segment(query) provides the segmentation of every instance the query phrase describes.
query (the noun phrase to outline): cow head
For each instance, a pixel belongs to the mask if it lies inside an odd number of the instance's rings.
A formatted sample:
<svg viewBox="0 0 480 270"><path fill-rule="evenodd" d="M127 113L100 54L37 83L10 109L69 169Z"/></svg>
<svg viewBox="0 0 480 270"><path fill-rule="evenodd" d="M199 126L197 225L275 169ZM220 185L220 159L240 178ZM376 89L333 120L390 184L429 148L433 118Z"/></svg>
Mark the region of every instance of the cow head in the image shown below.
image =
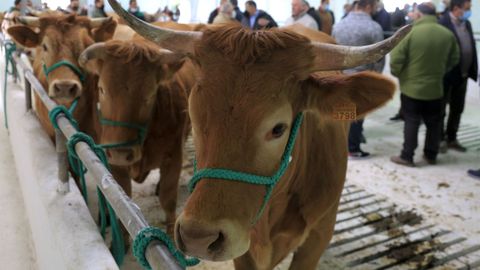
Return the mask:
<svg viewBox="0 0 480 270"><path fill-rule="evenodd" d="M25 25L19 25L8 28L8 32L15 41L26 47L37 48L34 63L37 75L41 81L48 86L48 95L61 103L69 103L82 94L83 83L86 78L85 72L78 67L77 59L81 52L87 47L95 42L111 38L116 27L116 23L110 19L90 19L83 17L57 15L38 18L36 17L20 17L19 21Z"/></svg>
<svg viewBox="0 0 480 270"><path fill-rule="evenodd" d="M279 168L296 116L303 112L312 112L320 116L323 122L331 120L337 106L354 105L358 118L379 107L392 97L395 87L391 81L377 74L366 72L349 76L333 72L323 76L314 72L339 70L377 61L396 45L410 29L404 29L391 39L374 45L357 48L311 42L307 38L286 30L251 31L235 26L224 26L208 29L201 33L174 31L151 26L135 19L124 11L116 1L108 0L113 8L140 34L166 48L189 54L199 66L200 74L196 87L192 91L189 98L189 113L191 118L196 155L197 170L208 168L220 168L262 176L272 176ZM204 178L197 183L176 223L175 238L178 247L188 254L209 260L227 260L241 256L249 249L251 234L255 234L254 225L266 193L264 186L235 181L225 180L226 174L223 178ZM268 212L260 218L259 225L268 223ZM306 128L301 128L297 144L302 143L302 132L306 132ZM284 177L281 181L282 185L289 185L288 180Z"/></svg>
<svg viewBox="0 0 480 270"><path fill-rule="evenodd" d="M144 41L109 41L105 43L97 43L89 47L80 55L79 63L88 70L99 75L98 87L99 91L98 115L102 125L100 136L101 143L107 148L106 152L110 164L121 166L131 165L140 160L143 141L155 106L158 102L157 96L161 83L168 83L178 69L183 65L184 56L160 48L143 40Z"/></svg>

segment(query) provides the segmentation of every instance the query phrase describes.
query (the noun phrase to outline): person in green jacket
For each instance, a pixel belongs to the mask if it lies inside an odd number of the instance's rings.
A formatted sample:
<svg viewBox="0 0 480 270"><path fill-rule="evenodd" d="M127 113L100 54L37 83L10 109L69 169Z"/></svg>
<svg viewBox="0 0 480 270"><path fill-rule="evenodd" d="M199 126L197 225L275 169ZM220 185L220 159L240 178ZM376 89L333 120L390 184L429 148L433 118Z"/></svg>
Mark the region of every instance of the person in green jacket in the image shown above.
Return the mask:
<svg viewBox="0 0 480 270"><path fill-rule="evenodd" d="M391 157L391 161L397 164L414 167L414 152L418 145L418 132L422 119L427 128L423 158L429 164L435 164L441 139L442 101L444 93L443 88L443 76L458 63L460 58L459 49L454 35L447 29L437 23L435 7L432 3L423 3L417 7L413 29L409 35L392 51L390 65L392 74L400 79L402 111L405 119L403 149L400 155Z"/></svg>

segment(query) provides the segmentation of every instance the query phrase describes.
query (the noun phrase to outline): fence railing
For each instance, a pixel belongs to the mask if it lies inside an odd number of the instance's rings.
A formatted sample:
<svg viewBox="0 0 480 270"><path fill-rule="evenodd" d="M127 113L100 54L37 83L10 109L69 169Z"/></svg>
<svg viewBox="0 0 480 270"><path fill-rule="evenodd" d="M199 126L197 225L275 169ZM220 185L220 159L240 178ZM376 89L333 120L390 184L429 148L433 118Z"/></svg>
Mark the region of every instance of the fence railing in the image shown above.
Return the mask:
<svg viewBox="0 0 480 270"><path fill-rule="evenodd" d="M133 240L142 229L149 227L148 223L141 212L138 206L129 198L118 184L111 174L87 143L80 141L75 146L76 152L83 163L95 180L96 184L112 207L132 238ZM68 183L69 183L67 154L66 145L66 141L78 132L63 113L59 113L55 120L59 128L56 132L56 149L58 156L59 193L64 194L69 192ZM32 109L32 102L31 98L32 88L50 112L54 108L58 105L49 98L43 87L31 70L17 54L13 54L13 60L17 66L23 70L25 81L26 106L28 110ZM175 270L184 269L177 262L163 243L155 240L150 243L146 250L145 256L153 270L168 269ZM1 38L0 44L6 42Z"/></svg>

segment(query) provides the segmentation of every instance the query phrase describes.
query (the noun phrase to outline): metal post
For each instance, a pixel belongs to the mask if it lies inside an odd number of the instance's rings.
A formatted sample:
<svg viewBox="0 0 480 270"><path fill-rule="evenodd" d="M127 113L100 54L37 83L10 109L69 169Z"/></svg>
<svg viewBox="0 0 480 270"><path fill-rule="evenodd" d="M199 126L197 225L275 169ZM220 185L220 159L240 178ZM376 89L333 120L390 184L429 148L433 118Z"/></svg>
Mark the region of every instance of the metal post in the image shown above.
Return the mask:
<svg viewBox="0 0 480 270"><path fill-rule="evenodd" d="M58 192L61 194L65 194L70 191L69 184L68 161L65 136L63 134L60 130L56 129L55 132L55 137L57 157L58 167L58 176L59 180Z"/></svg>
<svg viewBox="0 0 480 270"><path fill-rule="evenodd" d="M143 229L149 226L139 208L125 193L115 180L111 174L88 145L83 142L78 142L75 147L77 154L93 177L98 187L104 195L131 236L133 238ZM174 270L179 270L183 269L171 254L166 246L157 241L153 241L147 248L146 253L146 257L153 270L163 270L167 269ZM27 69L17 56L14 56L15 61L25 70L25 79L29 80L34 90L50 112L57 104L50 99L40 83L30 69ZM71 138L77 131L63 114L59 114L57 121L59 128L67 139Z"/></svg>
<svg viewBox="0 0 480 270"><path fill-rule="evenodd" d="M29 80L25 79L25 94L26 106L26 110L28 111L32 109L32 97L31 88L31 84Z"/></svg>

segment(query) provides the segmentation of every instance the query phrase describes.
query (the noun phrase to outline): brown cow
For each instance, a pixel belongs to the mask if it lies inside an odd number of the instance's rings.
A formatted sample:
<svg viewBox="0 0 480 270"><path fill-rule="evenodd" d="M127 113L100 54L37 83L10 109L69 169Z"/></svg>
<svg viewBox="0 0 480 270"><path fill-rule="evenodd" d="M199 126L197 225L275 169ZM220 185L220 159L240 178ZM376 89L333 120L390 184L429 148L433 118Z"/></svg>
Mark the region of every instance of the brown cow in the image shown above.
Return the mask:
<svg viewBox="0 0 480 270"><path fill-rule="evenodd" d="M322 75L314 72L344 69L376 61L394 47L409 30L405 29L391 39L375 45L356 48L313 42L303 36L287 30L250 31L233 26L207 29L202 33L189 33L158 28L142 23L122 9L116 1L109 0L112 7L139 33L165 48L189 54L200 67L199 79L189 98L189 112L192 123L197 165L198 173L206 173L206 177L197 183L176 223L175 238L178 247L189 255L216 261L235 259L235 269L272 269L291 252L295 251L290 269L314 269L332 236L338 205L346 174L348 122L333 119L347 104L359 118L390 100L396 86L382 75L366 72L353 75L329 74ZM257 218L267 193L265 186L224 179L228 177L239 178L216 170L217 176L202 169L227 169L262 176L273 176L289 158L283 158L295 119L301 112L304 116L286 172L275 187L261 217Z"/></svg>
<svg viewBox="0 0 480 270"><path fill-rule="evenodd" d="M29 26L21 25L9 27L8 32L16 42L26 47L37 48L33 65L35 74L52 99L60 105L64 105L68 108L76 98L80 97L77 107L73 115L78 122L81 130L95 137L95 128L91 120L95 112L90 104L96 104L96 84L97 79L93 74L87 73L79 68L77 60L83 50L94 43L110 39L115 31L116 23L109 19L91 19L84 17L78 17L74 15L55 15L38 18L34 17L20 17L20 21ZM55 135L48 116L48 111L39 98L35 94L35 105L40 122L51 138ZM63 64L55 68L56 63L61 63L66 60L70 64ZM37 27L39 31L34 31L29 27Z"/></svg>
<svg viewBox="0 0 480 270"><path fill-rule="evenodd" d="M152 169L160 168L161 176L156 192L166 215L167 230L172 236L175 220L175 214L178 182L181 170L183 145L188 132L189 122L187 111L187 100L190 90L194 83L192 65L189 61L184 66L185 56L161 49L150 42L142 39L131 41L112 41L94 44L85 50L80 57L79 63L99 75L99 112L102 118L119 123L128 123L137 125L141 128L123 127L108 125L102 125L99 133L99 141L104 145L112 145L106 149L108 160L111 165L115 177L127 194L131 195L131 178L141 182ZM148 129L146 137L141 137L142 128Z"/></svg>

